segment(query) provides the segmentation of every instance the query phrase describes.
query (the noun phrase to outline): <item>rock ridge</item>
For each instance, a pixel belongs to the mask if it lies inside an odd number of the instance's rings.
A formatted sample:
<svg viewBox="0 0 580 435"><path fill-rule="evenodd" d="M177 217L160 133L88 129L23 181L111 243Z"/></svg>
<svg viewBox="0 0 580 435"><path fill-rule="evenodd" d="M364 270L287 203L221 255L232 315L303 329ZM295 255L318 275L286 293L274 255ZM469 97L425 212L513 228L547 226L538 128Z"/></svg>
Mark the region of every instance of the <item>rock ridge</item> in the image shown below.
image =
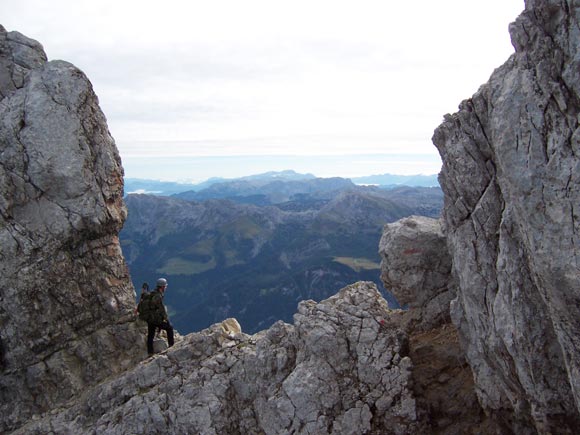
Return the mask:
<svg viewBox="0 0 580 435"><path fill-rule="evenodd" d="M410 389L411 363L405 335L390 322L388 306L373 283L360 282L344 288L336 295L322 302L304 301L300 303L292 326L279 321L269 329L253 336L240 333L226 336L219 324L201 332L190 334L172 348L93 388L69 408L58 410L21 428L15 434L73 433L142 434L177 433L220 434L244 433L249 435L286 433L319 435L330 434L395 434L424 433L424 424L418 418L416 402Z"/></svg>

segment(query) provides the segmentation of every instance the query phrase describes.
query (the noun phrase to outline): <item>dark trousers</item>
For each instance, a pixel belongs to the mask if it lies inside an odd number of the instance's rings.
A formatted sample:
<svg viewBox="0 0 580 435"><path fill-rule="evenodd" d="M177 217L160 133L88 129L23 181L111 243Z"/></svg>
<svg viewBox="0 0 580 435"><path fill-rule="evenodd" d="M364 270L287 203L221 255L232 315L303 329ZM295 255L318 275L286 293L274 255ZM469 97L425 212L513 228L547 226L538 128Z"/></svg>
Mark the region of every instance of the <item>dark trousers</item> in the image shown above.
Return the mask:
<svg viewBox="0 0 580 435"><path fill-rule="evenodd" d="M173 346L174 342L174 333L173 328L167 320L159 324L153 323L148 323L147 349L147 350L150 355L154 353L153 346L153 342L155 335L157 329L159 328L165 330L167 334L168 342L169 347Z"/></svg>

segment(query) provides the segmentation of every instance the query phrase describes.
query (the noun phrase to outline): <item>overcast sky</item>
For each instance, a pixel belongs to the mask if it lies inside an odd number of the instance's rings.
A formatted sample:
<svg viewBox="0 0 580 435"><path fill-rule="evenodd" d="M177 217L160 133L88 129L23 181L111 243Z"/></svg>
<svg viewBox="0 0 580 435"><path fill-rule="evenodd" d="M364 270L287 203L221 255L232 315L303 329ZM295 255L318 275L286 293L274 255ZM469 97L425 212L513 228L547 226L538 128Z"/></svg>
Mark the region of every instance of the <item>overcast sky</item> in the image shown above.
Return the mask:
<svg viewBox="0 0 580 435"><path fill-rule="evenodd" d="M330 154L437 154L430 138L446 113L455 112L460 101L471 96L513 52L507 27L524 8L523 0L493 0L335 1L315 0L269 1L171 0L164 1L132 0L0 0L0 24L42 42L49 59L66 59L82 69L91 80L123 158L152 155L209 156L213 155Z"/></svg>

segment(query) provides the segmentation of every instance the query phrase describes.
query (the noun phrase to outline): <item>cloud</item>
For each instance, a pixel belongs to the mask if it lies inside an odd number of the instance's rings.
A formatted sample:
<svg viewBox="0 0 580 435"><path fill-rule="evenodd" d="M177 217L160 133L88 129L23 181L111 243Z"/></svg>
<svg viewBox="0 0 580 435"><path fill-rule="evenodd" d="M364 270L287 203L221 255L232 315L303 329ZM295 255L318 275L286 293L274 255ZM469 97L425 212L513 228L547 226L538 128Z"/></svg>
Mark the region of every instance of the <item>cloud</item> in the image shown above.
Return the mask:
<svg viewBox="0 0 580 435"><path fill-rule="evenodd" d="M90 0L21 0L9 6L7 1L0 5L0 13L8 30L17 30L42 42L50 58L63 58L79 66L90 77L122 154L132 152L131 143L140 143L142 149L155 143L181 143L181 147L164 147L165 152L212 153L283 153L291 146L294 153L325 153L412 149L433 153L430 137L445 113L455 111L460 101L469 97L512 52L506 27L523 8L522 0L454 0L401 2L320 0L315 1L231 0L175 0L163 3L146 0Z"/></svg>

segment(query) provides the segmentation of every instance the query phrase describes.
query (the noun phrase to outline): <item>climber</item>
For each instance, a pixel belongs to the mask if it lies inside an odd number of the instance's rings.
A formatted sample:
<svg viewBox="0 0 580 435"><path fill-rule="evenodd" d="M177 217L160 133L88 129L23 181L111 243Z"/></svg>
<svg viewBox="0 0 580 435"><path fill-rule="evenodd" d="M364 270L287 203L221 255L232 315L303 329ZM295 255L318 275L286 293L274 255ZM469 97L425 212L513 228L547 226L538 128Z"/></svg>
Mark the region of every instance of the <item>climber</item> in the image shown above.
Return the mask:
<svg viewBox="0 0 580 435"><path fill-rule="evenodd" d="M154 355L153 342L155 335L157 329L161 329L166 330L169 348L174 345L174 333L173 328L168 319L167 311L163 303L163 298L168 284L166 278L159 278L156 284L156 288L151 292L142 293L140 302L137 308L140 319L146 321L148 325L147 350L149 355Z"/></svg>

